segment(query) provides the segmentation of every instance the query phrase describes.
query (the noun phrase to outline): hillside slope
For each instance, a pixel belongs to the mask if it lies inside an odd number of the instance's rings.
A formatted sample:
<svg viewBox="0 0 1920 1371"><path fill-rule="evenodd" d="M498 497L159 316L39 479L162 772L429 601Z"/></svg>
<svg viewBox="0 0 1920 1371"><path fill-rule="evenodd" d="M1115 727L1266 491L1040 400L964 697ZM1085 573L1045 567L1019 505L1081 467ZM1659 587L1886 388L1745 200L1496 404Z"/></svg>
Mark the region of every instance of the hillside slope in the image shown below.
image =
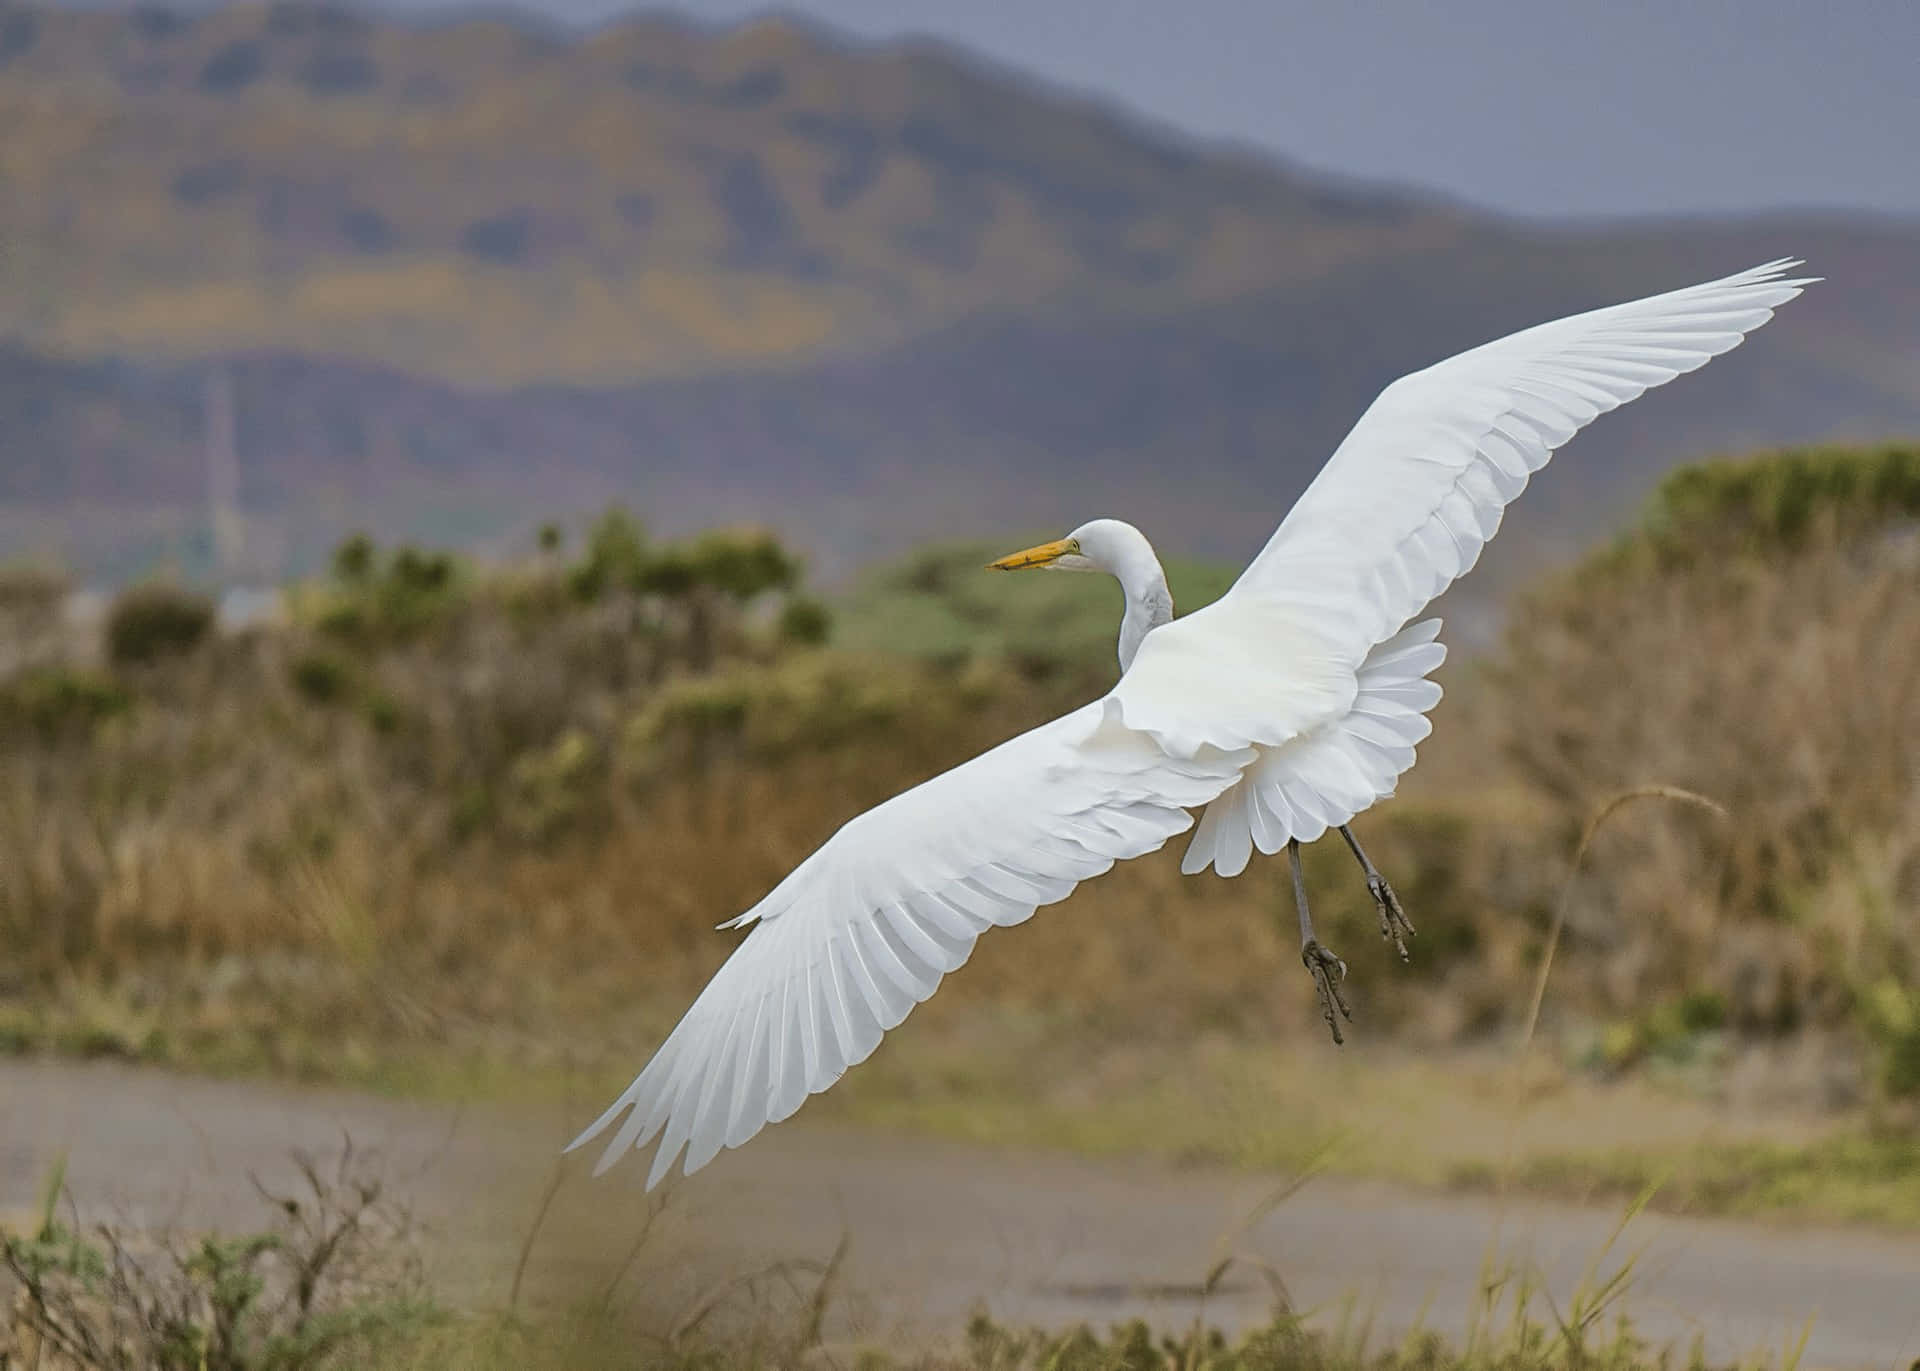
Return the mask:
<svg viewBox="0 0 1920 1371"><path fill-rule="evenodd" d="M1219 560L1248 554L1378 388L1395 375L1519 326L1797 253L1830 279L1735 357L1629 408L1575 444L1495 549L1489 583L1607 525L1671 464L1711 451L1920 431L1920 225L1831 216L1590 226L1514 224L1396 194L1337 187L1175 136L935 47L868 47L784 20L719 31L642 17L579 36L494 18L414 27L305 4L243 5L200 16L49 10L0 2L0 556L42 555L115 576L163 561L204 572L208 375L230 369L247 552L227 572L268 576L307 565L345 528L464 541L513 533L546 516L622 497L668 528L739 519L781 524L832 575L924 537L1042 529L1104 511L1133 517L1174 550Z"/></svg>
<svg viewBox="0 0 1920 1371"><path fill-rule="evenodd" d="M234 6L196 19L156 9L120 14L0 6L0 126L8 127L0 217L8 337L68 351L324 350L473 381L622 380L890 342L984 309L1127 310L1222 298L1448 234L1454 217L1391 198L1348 195L1146 133L1106 110L1046 93L936 48L863 48L786 20L715 32L663 17L639 17L577 37L486 19L419 28L296 3Z"/></svg>

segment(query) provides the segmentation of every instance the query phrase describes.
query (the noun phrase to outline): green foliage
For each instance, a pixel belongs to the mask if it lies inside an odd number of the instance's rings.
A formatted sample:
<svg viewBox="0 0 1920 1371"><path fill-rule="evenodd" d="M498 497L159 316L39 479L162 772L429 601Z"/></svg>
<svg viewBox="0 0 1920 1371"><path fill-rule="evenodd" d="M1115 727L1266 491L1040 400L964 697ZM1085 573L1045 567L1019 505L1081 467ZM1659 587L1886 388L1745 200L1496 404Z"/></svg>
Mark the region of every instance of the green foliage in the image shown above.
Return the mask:
<svg viewBox="0 0 1920 1371"><path fill-rule="evenodd" d="M1920 988L1907 986L1890 976L1872 982L1863 995L1862 1020L1876 1051L1879 1085L1886 1095L1897 1099L1920 1096Z"/></svg>
<svg viewBox="0 0 1920 1371"><path fill-rule="evenodd" d="M687 552L695 581L743 604L769 591L789 589L797 583L800 573L799 563L772 534L764 531L727 532L716 531L701 535Z"/></svg>
<svg viewBox="0 0 1920 1371"><path fill-rule="evenodd" d="M107 655L112 662L123 665L148 664L190 653L205 639L214 625L215 609L211 600L203 595L165 584L151 584L127 590L117 597L108 614L105 627Z"/></svg>
<svg viewBox="0 0 1920 1371"><path fill-rule="evenodd" d="M361 702L363 716L376 734L390 735L399 731L406 722L405 707L394 697L381 689L370 689L363 694Z"/></svg>
<svg viewBox="0 0 1920 1371"><path fill-rule="evenodd" d="M341 542L335 550L332 560L332 573L336 580L349 585L362 584L370 578L374 569L375 545L370 536L364 533L356 533Z"/></svg>
<svg viewBox="0 0 1920 1371"><path fill-rule="evenodd" d="M352 683L351 669L338 657L330 653L316 651L302 654L293 661L290 677L299 693L313 703L325 705L339 702L347 695Z"/></svg>
<svg viewBox="0 0 1920 1371"><path fill-rule="evenodd" d="M629 722L624 738L628 748L645 757L679 756L676 746L708 757L716 744L732 745L761 760L775 759L797 751L827 752L874 736L899 721L911 719L913 728L936 728L940 701L927 690L927 673L885 661L812 653L798 656L771 670L749 665L710 675L682 678L657 691Z"/></svg>
<svg viewBox="0 0 1920 1371"><path fill-rule="evenodd" d="M366 535L355 535L337 548L333 563L333 584L319 591L309 612L315 626L329 636L364 648L378 643L407 641L447 623L466 601L460 571L452 555L444 551L426 551L404 544L383 561L378 549Z"/></svg>
<svg viewBox="0 0 1920 1371"><path fill-rule="evenodd" d="M1658 486L1638 527L1600 559L1601 566L1671 568L1737 553L1763 558L1804 549L1816 538L1856 538L1900 521L1920 519L1920 444L1893 443L1872 447L1838 446L1790 449L1741 458L1696 463L1676 469Z"/></svg>
<svg viewBox="0 0 1920 1371"><path fill-rule="evenodd" d="M1538 1295L1516 1280L1518 1309L1459 1348L1432 1331L1416 1329L1395 1342L1371 1339L1363 1320L1319 1320L1313 1325L1283 1309L1261 1326L1230 1336L1201 1317L1179 1333L1158 1331L1141 1319L1116 1323L1102 1330L1083 1324L1063 1329L1021 1328L976 1312L957 1346L937 1351L899 1352L860 1346L830 1360L853 1371L1632 1371L1676 1365L1694 1371L1712 1366L1697 1351L1684 1359L1639 1337L1618 1309L1620 1286L1595 1279L1569 1308L1542 1319L1524 1303ZM494 1319L447 1327L396 1353L383 1367L459 1365L490 1371L537 1365L611 1371L782 1371L827 1359L820 1349L764 1310L735 1311L749 1332L679 1337L637 1334L606 1313L529 1323ZM804 1324L803 1314L784 1322ZM1630 1265L1615 1280L1624 1284Z"/></svg>
<svg viewBox="0 0 1920 1371"><path fill-rule="evenodd" d="M1721 1029L1726 1025L1729 1013L1726 997L1718 991L1695 989L1683 995L1678 1005L1678 1019L1683 1029L1690 1032L1703 1032Z"/></svg>
<svg viewBox="0 0 1920 1371"><path fill-rule="evenodd" d="M551 745L529 751L515 760L509 772L510 820L524 838L543 842L574 826L591 803L590 791L604 769L604 759L593 737L578 727L566 729Z"/></svg>
<svg viewBox="0 0 1920 1371"><path fill-rule="evenodd" d="M1585 1065L1620 1073L1648 1059L1672 1065L1686 1065L1710 1056L1730 1017L1726 998L1720 992L1692 991L1658 1005L1641 1017L1616 1020L1603 1027L1580 1056Z"/></svg>
<svg viewBox="0 0 1920 1371"><path fill-rule="evenodd" d="M783 640L801 646L820 646L827 642L832 630L832 613L820 600L804 596L794 596L782 608L779 620L779 632Z"/></svg>
<svg viewBox="0 0 1920 1371"><path fill-rule="evenodd" d="M642 578L649 564L647 540L643 526L624 509L616 505L605 511L589 529L582 557L568 574L569 585L576 597L584 601L596 600L614 587L632 590L642 589Z"/></svg>
<svg viewBox="0 0 1920 1371"><path fill-rule="evenodd" d="M772 534L762 531L710 531L687 543L652 546L641 524L617 505L602 515L591 527L581 560L569 571L569 582L578 598L592 601L614 588L671 598L685 597L698 589L709 589L743 604L769 591L789 589L799 582L799 561Z"/></svg>
<svg viewBox="0 0 1920 1371"><path fill-rule="evenodd" d="M181 1246L163 1236L153 1253L149 1235L128 1235L105 1225L85 1234L57 1219L58 1169L35 1231L18 1236L0 1230L0 1268L18 1289L10 1320L0 1327L0 1368L58 1365L81 1371L320 1371L365 1365L368 1357L434 1323L440 1317L426 1300L417 1262L405 1247L405 1219L384 1203L379 1183L351 1174L351 1147L331 1174L300 1158L306 1194L268 1197L274 1217L270 1229L234 1236L208 1232Z"/></svg>
<svg viewBox="0 0 1920 1371"><path fill-rule="evenodd" d="M446 589L452 580L453 566L451 555L445 552L424 553L411 546L404 546L395 553L389 568L388 579L401 592L419 595L429 595Z"/></svg>
<svg viewBox="0 0 1920 1371"><path fill-rule="evenodd" d="M1624 1149L1536 1157L1519 1164L1510 1180L1525 1188L1593 1204L1627 1200L1657 1186L1657 1206L1668 1212L1742 1217L1799 1215L1908 1228L1920 1222L1920 1188L1913 1183L1920 1170L1920 1135L1898 1130L1879 1131L1843 1130L1807 1143L1712 1140L1683 1151ZM1452 1179L1461 1189L1499 1189L1504 1182L1489 1168L1476 1164L1460 1169Z"/></svg>
<svg viewBox="0 0 1920 1371"><path fill-rule="evenodd" d="M102 722L126 712L132 697L118 681L87 669L56 665L30 669L0 683L0 733L30 731L46 742L88 737Z"/></svg>
<svg viewBox="0 0 1920 1371"><path fill-rule="evenodd" d="M1121 600L1108 577L1057 572L983 573L984 564L1009 548L974 542L927 544L899 562L868 574L839 610L836 641L847 649L954 665L979 656L1006 661L1033 679L1072 674L1093 682L1116 673L1115 649ZM1169 558L1165 567L1177 610L1187 614L1222 595L1237 574L1230 568Z"/></svg>

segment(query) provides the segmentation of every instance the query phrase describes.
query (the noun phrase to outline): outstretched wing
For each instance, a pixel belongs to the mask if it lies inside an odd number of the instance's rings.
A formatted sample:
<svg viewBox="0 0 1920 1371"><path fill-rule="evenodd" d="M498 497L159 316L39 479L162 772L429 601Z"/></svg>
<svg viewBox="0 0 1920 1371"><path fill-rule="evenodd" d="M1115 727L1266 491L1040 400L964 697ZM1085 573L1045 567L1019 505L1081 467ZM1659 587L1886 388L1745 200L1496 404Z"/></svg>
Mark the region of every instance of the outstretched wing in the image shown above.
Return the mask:
<svg viewBox="0 0 1920 1371"><path fill-rule="evenodd" d="M1314 605L1345 623L1356 663L1473 565L1499 526L1504 509L1559 447L1593 419L1735 347L1815 278L1785 279L1799 261L1784 258L1727 278L1550 322L1491 342L1396 380L1377 397L1230 591L1228 596Z"/></svg>
<svg viewBox="0 0 1920 1371"><path fill-rule="evenodd" d="M1292 837L1310 840L1390 793L1428 727L1422 716L1441 695L1424 677L1443 655L1431 630L1396 632L1474 563L1499 526L1505 508L1559 447L1593 419L1733 348L1811 281L1786 277L1799 262L1785 258L1720 280L1551 322L1492 342L1395 381L1375 400L1230 591L1214 604L1150 635L1112 698L1117 714L1176 753L1203 745L1255 745L1259 755L1232 791L1211 805L1189 849L1184 869L1242 870L1252 847L1272 853Z"/></svg>
<svg viewBox="0 0 1920 1371"><path fill-rule="evenodd" d="M1105 720L1098 703L1032 730L851 820L753 908L726 926L755 925L632 1085L568 1150L586 1143L630 1111L598 1163L597 1172L662 1133L647 1185L663 1179L684 1146L688 1173L796 1111L808 1095L827 1089L969 957L977 937L991 926L1017 924L1119 861L1155 850L1193 822L1186 808L1205 804L1229 786L1252 754L1209 750L1187 759L1172 759L1148 738Z"/></svg>

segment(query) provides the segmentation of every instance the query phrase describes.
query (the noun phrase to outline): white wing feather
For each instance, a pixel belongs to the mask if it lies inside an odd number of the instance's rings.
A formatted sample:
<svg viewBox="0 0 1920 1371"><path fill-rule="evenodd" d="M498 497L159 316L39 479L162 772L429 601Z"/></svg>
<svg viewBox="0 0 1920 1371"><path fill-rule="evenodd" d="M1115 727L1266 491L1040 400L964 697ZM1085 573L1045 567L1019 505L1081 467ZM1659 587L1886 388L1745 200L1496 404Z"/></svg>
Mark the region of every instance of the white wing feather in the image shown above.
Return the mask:
<svg viewBox="0 0 1920 1371"><path fill-rule="evenodd" d="M1509 504L1558 448L1593 419L1735 347L1815 278L1785 279L1798 260L1782 259L1715 281L1561 319L1501 338L1394 381L1373 402L1225 598L1279 602L1317 609L1324 621L1340 623L1354 664L1473 566Z"/></svg>
<svg viewBox="0 0 1920 1371"><path fill-rule="evenodd" d="M1207 803L1233 782L1251 754L1213 751L1191 759L1171 759L1146 737L1106 721L1097 702L1006 743L851 820L733 926L755 925L630 1088L568 1148L580 1147L630 1111L595 1170L662 1134L647 1184L662 1180L684 1146L688 1173L798 1109L808 1095L827 1089L968 958L978 936L992 926L1017 924L1119 861L1153 851L1193 823L1188 809Z"/></svg>

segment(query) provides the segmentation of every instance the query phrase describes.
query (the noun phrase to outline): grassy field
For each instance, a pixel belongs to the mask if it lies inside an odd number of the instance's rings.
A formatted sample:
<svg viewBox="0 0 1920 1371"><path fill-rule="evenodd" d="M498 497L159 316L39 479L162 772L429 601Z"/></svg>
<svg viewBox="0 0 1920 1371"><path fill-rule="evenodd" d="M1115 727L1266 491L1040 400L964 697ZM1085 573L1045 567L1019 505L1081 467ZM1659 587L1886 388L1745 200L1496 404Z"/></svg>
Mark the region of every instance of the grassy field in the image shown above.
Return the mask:
<svg viewBox="0 0 1920 1371"><path fill-rule="evenodd" d="M1399 797L1359 826L1422 931L1409 969L1388 957L1346 853L1314 849L1308 871L1325 937L1348 959L1361 1048L1336 1056L1319 1029L1278 871L1186 880L1167 851L1115 871L1020 929L995 934L900 1035L810 1114L987 1139L1271 1164L1336 1147L1339 1166L1441 1184L1483 1185L1504 1144L1513 1059L1552 929L1563 923L1526 1082L1518 1182L1563 1193L1617 1196L1670 1172L1662 1201L1691 1209L1913 1221L1920 1206L1910 1174L1920 1067L1920 741L1920 605L1914 595L1920 452L1901 448L1787 454L1689 470L1665 486L1643 526L1515 607L1499 650L1446 668L1436 731ZM288 623L221 634L192 592L155 585L125 595L95 640L60 627L57 579L17 570L1 585L0 1046L347 1081L403 1093L504 1093L623 1084L732 944L711 925L747 906L849 815L1103 689L1112 676L1113 589L1096 578L988 578L976 549L931 549L830 607L809 596L784 548L754 532L661 543L612 514L569 547L556 535L514 566L483 568L423 550L344 546L329 578L294 589ZM1614 813L1572 873L1580 831L1613 795L1648 782L1688 788L1721 808L1647 801ZM1217 569L1174 567L1175 593L1189 610L1227 583Z"/></svg>

